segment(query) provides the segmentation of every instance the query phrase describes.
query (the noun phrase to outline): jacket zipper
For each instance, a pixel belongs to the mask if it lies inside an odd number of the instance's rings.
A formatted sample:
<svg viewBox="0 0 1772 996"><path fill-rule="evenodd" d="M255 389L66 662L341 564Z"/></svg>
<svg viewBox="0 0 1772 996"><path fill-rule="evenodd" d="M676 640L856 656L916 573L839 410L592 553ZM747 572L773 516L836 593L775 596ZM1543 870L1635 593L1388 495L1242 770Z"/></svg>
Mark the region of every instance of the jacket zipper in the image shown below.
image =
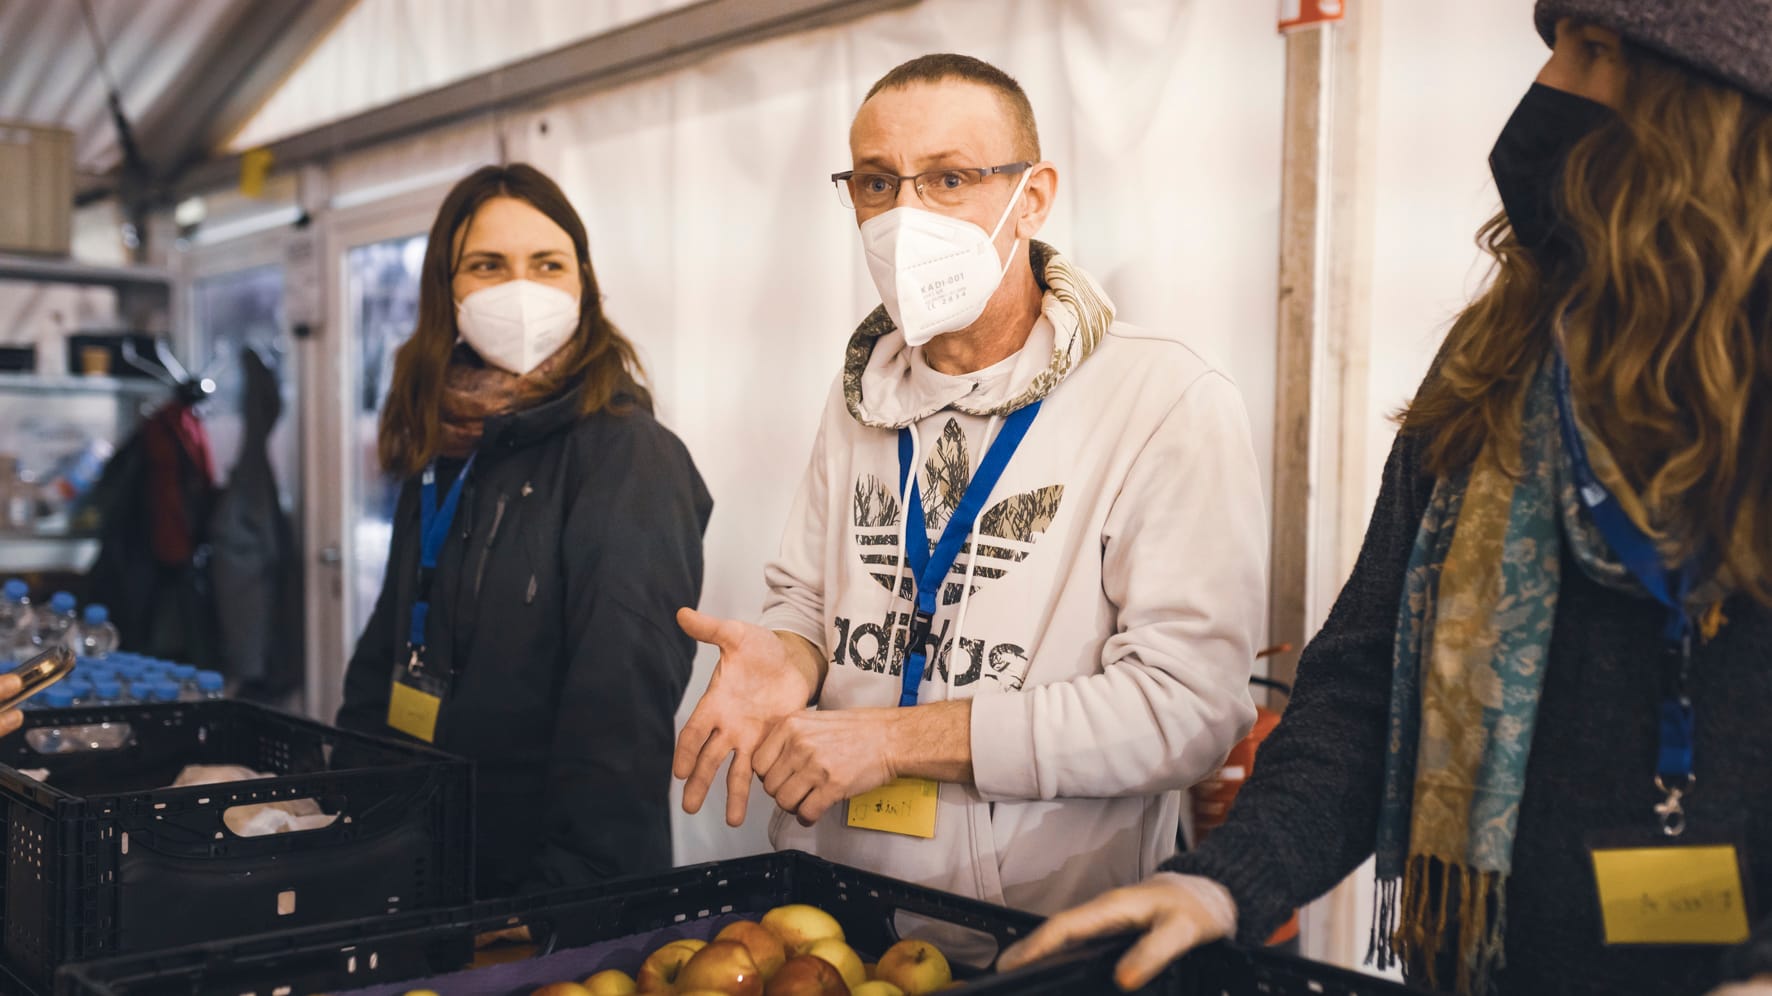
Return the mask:
<svg viewBox="0 0 1772 996"><path fill-rule="evenodd" d="M495 541L507 507L508 496L501 494L497 502L493 521L490 527L476 570L473 590L476 600L480 595L484 574L492 547Z"/></svg>

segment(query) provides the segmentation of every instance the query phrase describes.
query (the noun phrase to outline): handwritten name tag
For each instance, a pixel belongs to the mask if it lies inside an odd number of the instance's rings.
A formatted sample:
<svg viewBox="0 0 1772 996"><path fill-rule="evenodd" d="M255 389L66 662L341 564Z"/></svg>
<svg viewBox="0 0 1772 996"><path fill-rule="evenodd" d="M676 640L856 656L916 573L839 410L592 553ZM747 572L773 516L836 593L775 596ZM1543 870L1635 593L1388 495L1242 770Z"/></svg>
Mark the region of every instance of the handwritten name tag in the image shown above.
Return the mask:
<svg viewBox="0 0 1772 996"><path fill-rule="evenodd" d="M1736 944L1748 938L1749 922L1736 847L1719 845L1597 848L1591 852L1602 912L1607 945Z"/></svg>

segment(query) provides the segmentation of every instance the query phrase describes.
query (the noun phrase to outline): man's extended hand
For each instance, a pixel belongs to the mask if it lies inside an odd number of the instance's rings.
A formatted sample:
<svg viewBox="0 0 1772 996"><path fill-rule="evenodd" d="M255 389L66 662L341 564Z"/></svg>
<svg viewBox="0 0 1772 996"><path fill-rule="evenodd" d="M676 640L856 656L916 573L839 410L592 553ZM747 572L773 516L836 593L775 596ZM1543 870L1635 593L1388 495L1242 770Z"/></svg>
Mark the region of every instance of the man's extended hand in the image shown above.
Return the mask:
<svg viewBox="0 0 1772 996"><path fill-rule="evenodd" d="M717 618L686 608L677 613L679 625L692 639L718 647L721 654L708 688L693 711L678 740L673 763L674 777L686 780L683 802L685 812L697 813L705 801L721 763L732 756L728 777L727 823L740 827L746 815L754 752L778 722L805 709L817 688L816 673L809 674L806 662L794 658L817 656L802 640L804 652L786 642L791 639L754 624Z"/></svg>

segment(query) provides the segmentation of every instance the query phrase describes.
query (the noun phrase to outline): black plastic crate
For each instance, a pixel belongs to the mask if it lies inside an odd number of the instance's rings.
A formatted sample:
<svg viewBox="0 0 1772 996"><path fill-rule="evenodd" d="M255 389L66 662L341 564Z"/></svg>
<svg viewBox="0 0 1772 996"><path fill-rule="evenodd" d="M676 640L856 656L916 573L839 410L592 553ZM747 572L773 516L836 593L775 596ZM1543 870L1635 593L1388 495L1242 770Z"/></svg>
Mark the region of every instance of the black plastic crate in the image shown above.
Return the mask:
<svg viewBox="0 0 1772 996"><path fill-rule="evenodd" d="M457 907L472 900L472 772L468 763L439 752L346 732L243 702L219 701L28 712L23 730L0 741L0 832L8 844L0 893L0 980L7 992L49 991L56 967L71 962L412 910ZM257 837L238 837L224 825L223 814L234 806L311 798L336 819L327 828ZM39 754L31 731L102 725L127 727L124 747ZM241 765L276 777L174 789L166 787L190 764ZM48 769L47 782L25 777L20 769Z"/></svg>
<svg viewBox="0 0 1772 996"><path fill-rule="evenodd" d="M432 987L446 996L525 996L542 982L581 978L606 967L632 971L640 957L675 936L707 936L731 918L757 915L783 903L802 902L822 907L842 922L850 944L871 959L899 938L894 915L902 912L944 921L987 934L1004 946L1026 935L1040 918L840 866L795 851L683 868L661 875L541 897L480 903L470 908L300 931L68 967L57 977L57 996L297 996L322 992L345 996L376 996ZM1143 992L1148 996L1379 996L1405 990L1384 982L1271 952L1245 952L1220 943L1194 953ZM1110 974L1127 941L1100 942L1047 964L1004 975L984 974L981 966L959 971L973 980L957 993L1050 996L1116 992ZM464 971L475 958L474 938L483 932L518 925L529 926L542 952L533 960L478 969L458 978L440 978Z"/></svg>

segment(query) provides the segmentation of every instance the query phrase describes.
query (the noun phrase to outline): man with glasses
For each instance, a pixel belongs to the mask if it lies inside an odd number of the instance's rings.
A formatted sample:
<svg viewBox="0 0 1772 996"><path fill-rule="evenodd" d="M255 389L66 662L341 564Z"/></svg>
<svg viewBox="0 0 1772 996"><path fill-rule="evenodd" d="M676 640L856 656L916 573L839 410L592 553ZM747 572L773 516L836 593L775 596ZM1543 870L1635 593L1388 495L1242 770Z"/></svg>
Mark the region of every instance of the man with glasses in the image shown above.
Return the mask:
<svg viewBox="0 0 1772 996"><path fill-rule="evenodd" d="M1150 874L1174 849L1182 788L1213 771L1254 718L1246 684L1263 618L1266 521L1246 416L1234 385L1184 343L1119 322L1102 288L1054 248L1033 240L1056 200L1058 170L1042 158L1033 113L1020 85L996 68L963 55L930 55L897 67L870 90L851 127L852 168L833 175L840 203L854 212L866 261L884 303L853 333L777 558L765 571L770 592L760 625L682 612L684 630L722 650L711 684L679 738L674 766L693 814L729 756L727 821L741 824L753 773L778 804L771 842L956 893L1045 912Z"/></svg>

